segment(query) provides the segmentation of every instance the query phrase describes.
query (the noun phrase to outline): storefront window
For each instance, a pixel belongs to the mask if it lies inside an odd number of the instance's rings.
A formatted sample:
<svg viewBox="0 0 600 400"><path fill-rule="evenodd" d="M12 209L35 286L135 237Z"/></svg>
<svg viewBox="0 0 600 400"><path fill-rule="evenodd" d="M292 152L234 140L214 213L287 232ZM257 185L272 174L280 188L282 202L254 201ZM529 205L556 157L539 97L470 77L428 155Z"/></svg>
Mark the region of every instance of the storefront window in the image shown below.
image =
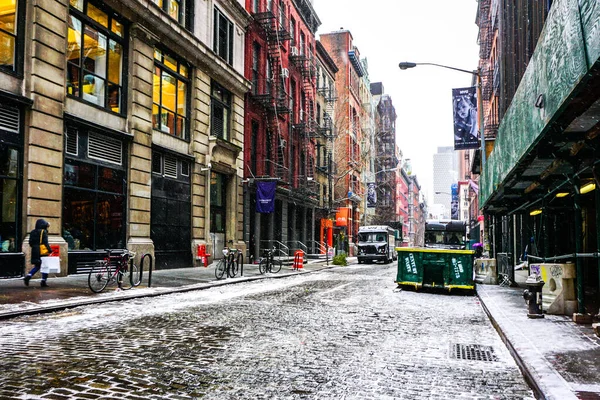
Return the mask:
<svg viewBox="0 0 600 400"><path fill-rule="evenodd" d="M0 252L13 252L17 250L17 245L16 241L17 235L17 228L16 224L17 218L18 186L18 173L19 153L17 149L4 145L0 145L0 194L1 198L0 205L1 209L0 234Z"/></svg>
<svg viewBox="0 0 600 400"><path fill-rule="evenodd" d="M113 248L124 248L124 239L126 175L123 166L108 166L100 162L86 158L88 153L86 150L79 159L69 157L65 158L64 177L63 227L63 237L67 243L69 250L95 250ZM70 134L77 134L80 141L87 142L89 135L72 130Z"/></svg>
<svg viewBox="0 0 600 400"><path fill-rule="evenodd" d="M68 62L67 81L67 94L74 96L117 113L123 113L121 102L123 90L123 58L125 41L123 24L114 13L108 13L86 0L72 0L69 18L67 58Z"/></svg>

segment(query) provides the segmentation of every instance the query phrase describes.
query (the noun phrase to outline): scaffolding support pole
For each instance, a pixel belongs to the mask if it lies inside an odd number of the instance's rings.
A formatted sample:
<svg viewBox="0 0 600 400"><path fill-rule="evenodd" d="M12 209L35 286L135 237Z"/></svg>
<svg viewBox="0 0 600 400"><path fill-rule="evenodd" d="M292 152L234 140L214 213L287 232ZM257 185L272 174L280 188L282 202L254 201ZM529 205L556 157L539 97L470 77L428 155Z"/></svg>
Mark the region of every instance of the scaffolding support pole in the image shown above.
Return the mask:
<svg viewBox="0 0 600 400"><path fill-rule="evenodd" d="M579 189L575 183L574 189L575 233L575 243L576 253L582 253L583 237L582 230L583 228ZM583 275L583 259L578 257L576 260L577 288L577 293L578 313L585 313L584 300Z"/></svg>

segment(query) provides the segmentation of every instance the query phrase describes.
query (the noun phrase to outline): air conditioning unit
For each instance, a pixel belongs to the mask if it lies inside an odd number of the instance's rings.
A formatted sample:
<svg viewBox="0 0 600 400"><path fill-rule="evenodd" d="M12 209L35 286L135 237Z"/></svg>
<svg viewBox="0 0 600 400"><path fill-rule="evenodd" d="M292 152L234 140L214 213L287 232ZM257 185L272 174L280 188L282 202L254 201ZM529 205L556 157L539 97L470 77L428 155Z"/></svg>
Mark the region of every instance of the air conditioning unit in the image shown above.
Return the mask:
<svg viewBox="0 0 600 400"><path fill-rule="evenodd" d="M299 113L299 117L300 121L304 121L304 114L305 114L304 110L301 109Z"/></svg>
<svg viewBox="0 0 600 400"><path fill-rule="evenodd" d="M299 54L298 48L296 46L292 46L290 50L291 56L298 56Z"/></svg>
<svg viewBox="0 0 600 400"><path fill-rule="evenodd" d="M281 73L282 77L289 78L289 69L285 68L282 68Z"/></svg>

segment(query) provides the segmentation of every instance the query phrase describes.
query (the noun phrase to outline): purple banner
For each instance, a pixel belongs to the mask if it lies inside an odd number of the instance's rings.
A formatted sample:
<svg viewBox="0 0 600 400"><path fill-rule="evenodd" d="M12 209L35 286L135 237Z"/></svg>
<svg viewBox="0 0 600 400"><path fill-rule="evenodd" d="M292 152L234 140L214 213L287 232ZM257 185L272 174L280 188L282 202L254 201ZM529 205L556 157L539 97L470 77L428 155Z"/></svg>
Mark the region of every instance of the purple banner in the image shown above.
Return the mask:
<svg viewBox="0 0 600 400"><path fill-rule="evenodd" d="M256 181L257 188L256 195L256 211L259 213L273 213L275 208L275 196L277 181Z"/></svg>
<svg viewBox="0 0 600 400"><path fill-rule="evenodd" d="M478 120L477 107L477 98L476 87L471 87L467 88L452 89L454 122L454 150L471 149L477 149L479 145Z"/></svg>

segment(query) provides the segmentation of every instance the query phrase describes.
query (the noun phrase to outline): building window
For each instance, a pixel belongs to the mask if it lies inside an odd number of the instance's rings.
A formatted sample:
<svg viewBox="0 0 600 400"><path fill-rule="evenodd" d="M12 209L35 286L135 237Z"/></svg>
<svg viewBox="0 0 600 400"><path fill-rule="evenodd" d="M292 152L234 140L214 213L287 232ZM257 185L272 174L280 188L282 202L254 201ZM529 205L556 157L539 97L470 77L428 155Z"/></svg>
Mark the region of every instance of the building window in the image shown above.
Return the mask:
<svg viewBox="0 0 600 400"><path fill-rule="evenodd" d="M211 172L210 191L210 233L225 233L226 225L226 192L227 176L215 172Z"/></svg>
<svg viewBox="0 0 600 400"><path fill-rule="evenodd" d="M231 104L232 94L217 83L213 81L211 91L211 135L229 141L230 127Z"/></svg>
<svg viewBox="0 0 600 400"><path fill-rule="evenodd" d="M182 0L152 0L155 4L171 17L186 28L191 29L191 21L190 17L192 13L191 7L194 1Z"/></svg>
<svg viewBox="0 0 600 400"><path fill-rule="evenodd" d="M123 113L123 83L126 76L123 59L126 53L126 31L122 20L113 11L99 7L86 0L71 0L70 14L68 19L67 78L67 94L84 100L117 113Z"/></svg>
<svg viewBox="0 0 600 400"><path fill-rule="evenodd" d="M77 144L80 148L79 157L68 156L64 160L63 236L67 242L69 250L94 250L124 247L125 229L125 192L127 175L123 161L126 157L123 141L92 132L80 131L69 127L67 131L70 137L78 136Z"/></svg>
<svg viewBox="0 0 600 400"><path fill-rule="evenodd" d="M219 9L215 8L214 11L214 19L213 50L231 66L233 63L233 23L228 18L223 15Z"/></svg>
<svg viewBox="0 0 600 400"><path fill-rule="evenodd" d="M290 22L289 27L291 38L291 45L293 46L295 45L296 31L296 22L294 18L290 18Z"/></svg>
<svg viewBox="0 0 600 400"><path fill-rule="evenodd" d="M156 48L154 52L155 65L153 81L153 128L176 137L186 140L188 139L188 100L189 70L187 66L170 55L164 53Z"/></svg>
<svg viewBox="0 0 600 400"><path fill-rule="evenodd" d="M251 121L251 131L250 154L250 167L251 171L250 172L254 175L258 175L257 168L258 150L259 150L258 146L259 138L259 122L253 119Z"/></svg>
<svg viewBox="0 0 600 400"><path fill-rule="evenodd" d="M259 89L260 67L260 62L261 46L256 42L254 42L253 45L252 68L252 80L253 94L257 95L261 93Z"/></svg>
<svg viewBox="0 0 600 400"><path fill-rule="evenodd" d="M252 9L253 13L258 13L259 11L259 0L252 0Z"/></svg>
<svg viewBox="0 0 600 400"><path fill-rule="evenodd" d="M25 5L23 0L0 0L0 69L15 72L21 69L22 59L22 45L23 37L24 17Z"/></svg>

